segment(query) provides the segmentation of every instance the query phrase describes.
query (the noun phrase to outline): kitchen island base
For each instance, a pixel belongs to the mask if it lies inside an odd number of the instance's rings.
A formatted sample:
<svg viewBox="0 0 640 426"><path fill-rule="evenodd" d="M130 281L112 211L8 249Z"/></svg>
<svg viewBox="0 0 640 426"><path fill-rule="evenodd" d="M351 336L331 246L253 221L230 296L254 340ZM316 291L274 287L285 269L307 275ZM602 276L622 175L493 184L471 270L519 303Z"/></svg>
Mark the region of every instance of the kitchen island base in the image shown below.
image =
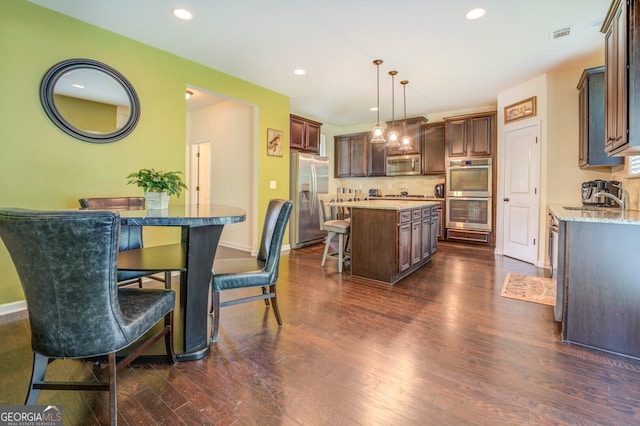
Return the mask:
<svg viewBox="0 0 640 426"><path fill-rule="evenodd" d="M432 256L437 250L438 217L437 212L438 203L428 202L389 202L381 200L360 205L350 204L351 210L351 270L353 275L390 284L394 284L429 262Z"/></svg>

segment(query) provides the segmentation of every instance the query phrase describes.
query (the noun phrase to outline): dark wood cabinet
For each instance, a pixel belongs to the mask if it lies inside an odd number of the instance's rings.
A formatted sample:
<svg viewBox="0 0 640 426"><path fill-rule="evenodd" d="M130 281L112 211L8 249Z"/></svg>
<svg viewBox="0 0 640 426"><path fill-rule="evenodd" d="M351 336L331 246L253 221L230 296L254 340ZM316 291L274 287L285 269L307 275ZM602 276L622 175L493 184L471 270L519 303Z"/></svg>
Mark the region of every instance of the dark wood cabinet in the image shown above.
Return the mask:
<svg viewBox="0 0 640 426"><path fill-rule="evenodd" d="M351 208L351 239L352 271L353 275L388 283L393 284L415 271L430 261L435 249L431 235L431 224L426 225L429 236L424 234L425 229L424 224L432 219L430 215L434 206L429 205L398 210L391 208ZM429 243L424 243L426 238Z"/></svg>
<svg viewBox="0 0 640 426"><path fill-rule="evenodd" d="M384 144L370 144L371 132L358 133L345 135L335 136L335 177L353 177L382 176L386 176L386 150Z"/></svg>
<svg viewBox="0 0 640 426"><path fill-rule="evenodd" d="M322 124L318 122L294 115L290 115L290 148L296 150L306 151L315 153L319 153L320 141L320 131Z"/></svg>
<svg viewBox="0 0 640 426"><path fill-rule="evenodd" d="M491 157L495 145L496 135L496 116L495 112L445 118L445 141L448 157Z"/></svg>
<svg viewBox="0 0 640 426"><path fill-rule="evenodd" d="M337 136L334 138L335 144L335 177L339 178L344 177L363 177L367 176L369 168L369 153L370 147L369 136L369 132Z"/></svg>
<svg viewBox="0 0 640 426"><path fill-rule="evenodd" d="M602 31L605 35L605 150L609 156L624 156L640 154L640 87L640 22L639 3L634 1L613 0L603 24Z"/></svg>
<svg viewBox="0 0 640 426"><path fill-rule="evenodd" d="M386 149L384 144L375 144L369 143L369 163L368 176L386 176Z"/></svg>
<svg viewBox="0 0 640 426"><path fill-rule="evenodd" d="M406 133L411 137L411 142L408 149L403 149L391 147L387 148L387 156L411 154L419 154L421 149L421 129L422 125L426 124L428 120L423 117L413 117L411 118L407 118L406 123ZM396 120L393 124L395 124L395 128L402 137L403 133L403 120ZM392 122L387 122L388 129L392 128Z"/></svg>
<svg viewBox="0 0 640 426"><path fill-rule="evenodd" d="M439 122L437 123L431 123L423 125L421 130L422 144L422 175L445 174L445 122Z"/></svg>
<svg viewBox="0 0 640 426"><path fill-rule="evenodd" d="M609 157L605 150L605 127L604 72L604 66L587 69L583 71L577 87L579 91L579 168L585 168L617 165L623 163L623 157Z"/></svg>

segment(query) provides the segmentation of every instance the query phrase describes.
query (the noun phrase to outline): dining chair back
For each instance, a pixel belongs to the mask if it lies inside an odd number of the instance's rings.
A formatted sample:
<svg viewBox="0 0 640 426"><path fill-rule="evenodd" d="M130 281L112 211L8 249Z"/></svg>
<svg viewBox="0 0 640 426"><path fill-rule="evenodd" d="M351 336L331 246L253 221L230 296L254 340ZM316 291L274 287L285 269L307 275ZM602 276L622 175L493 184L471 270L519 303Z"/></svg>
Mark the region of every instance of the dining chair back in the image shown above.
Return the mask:
<svg viewBox="0 0 640 426"><path fill-rule="evenodd" d="M79 202L82 210L145 210L145 197L98 197L96 198L80 198ZM142 289L142 278L147 278L166 283L164 288L171 288L171 271L131 271L118 271L118 282L120 286L136 283ZM143 248L143 239L142 226L123 225L120 229L119 244L119 250L122 251ZM164 272L162 277L155 275Z"/></svg>
<svg viewBox="0 0 640 426"><path fill-rule="evenodd" d="M277 302L276 284L278 277L281 252L283 239L292 208L292 202L287 200L273 199L268 204L259 250L256 257L234 258L228 258L214 261L212 273L212 306L211 311L213 322L211 342L215 342L218 336L220 317L220 308L237 304L260 300L264 300L267 307L272 306L278 325L283 326ZM221 291L253 287L261 287L261 294L233 299L220 302L220 295Z"/></svg>
<svg viewBox="0 0 640 426"><path fill-rule="evenodd" d="M31 344L34 355L32 375L25 404L31 405L36 403L41 390L98 390L109 391L111 423L115 423L117 419L116 386L116 373L127 365L151 344L164 336L168 360L173 365L176 361L173 346L173 312L176 294L171 290L159 289L119 288L116 281L117 245L120 220L118 212L102 211L40 211L21 209L0 209L0 236L8 250L19 277L25 296L31 332ZM107 358L109 380L105 382L45 382L45 372L51 360L59 358L92 358ZM138 340L164 317L164 326L128 356L116 363L116 352L127 348Z"/></svg>

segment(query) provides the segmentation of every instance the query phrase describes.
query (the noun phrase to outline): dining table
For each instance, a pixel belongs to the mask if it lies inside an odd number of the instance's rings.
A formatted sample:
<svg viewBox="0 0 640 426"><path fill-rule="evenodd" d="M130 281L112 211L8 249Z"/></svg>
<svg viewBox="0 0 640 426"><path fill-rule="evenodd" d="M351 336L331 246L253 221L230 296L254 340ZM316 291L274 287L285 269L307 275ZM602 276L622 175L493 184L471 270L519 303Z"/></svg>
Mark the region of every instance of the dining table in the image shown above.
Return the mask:
<svg viewBox="0 0 640 426"><path fill-rule="evenodd" d="M121 225L136 226L181 227L180 243L146 247L118 252L118 270L155 271L179 271L180 277L179 288L177 292L174 326L174 341L177 359L181 361L201 359L210 351L210 321L209 316L211 295L210 290L213 263L221 234L225 225L246 221L246 212L243 208L216 204L208 205L177 205L161 210L119 210Z"/></svg>

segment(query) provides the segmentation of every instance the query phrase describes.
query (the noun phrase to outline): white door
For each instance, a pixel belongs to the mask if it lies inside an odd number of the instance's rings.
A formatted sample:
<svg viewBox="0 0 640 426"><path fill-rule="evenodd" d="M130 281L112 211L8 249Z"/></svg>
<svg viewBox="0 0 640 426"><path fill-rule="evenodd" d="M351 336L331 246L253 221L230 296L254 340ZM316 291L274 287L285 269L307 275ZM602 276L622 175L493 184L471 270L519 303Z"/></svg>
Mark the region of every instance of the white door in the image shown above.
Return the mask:
<svg viewBox="0 0 640 426"><path fill-rule="evenodd" d="M504 187L503 210L504 214L503 227L503 254L533 264L537 263L539 219L538 221L540 197L539 191L540 173L540 124L505 132L504 153Z"/></svg>
<svg viewBox="0 0 640 426"><path fill-rule="evenodd" d="M211 145L211 138L191 142L191 160L189 182L191 204L198 205L206 205L210 204L212 196L211 191L211 182L212 178L211 171L212 158Z"/></svg>

